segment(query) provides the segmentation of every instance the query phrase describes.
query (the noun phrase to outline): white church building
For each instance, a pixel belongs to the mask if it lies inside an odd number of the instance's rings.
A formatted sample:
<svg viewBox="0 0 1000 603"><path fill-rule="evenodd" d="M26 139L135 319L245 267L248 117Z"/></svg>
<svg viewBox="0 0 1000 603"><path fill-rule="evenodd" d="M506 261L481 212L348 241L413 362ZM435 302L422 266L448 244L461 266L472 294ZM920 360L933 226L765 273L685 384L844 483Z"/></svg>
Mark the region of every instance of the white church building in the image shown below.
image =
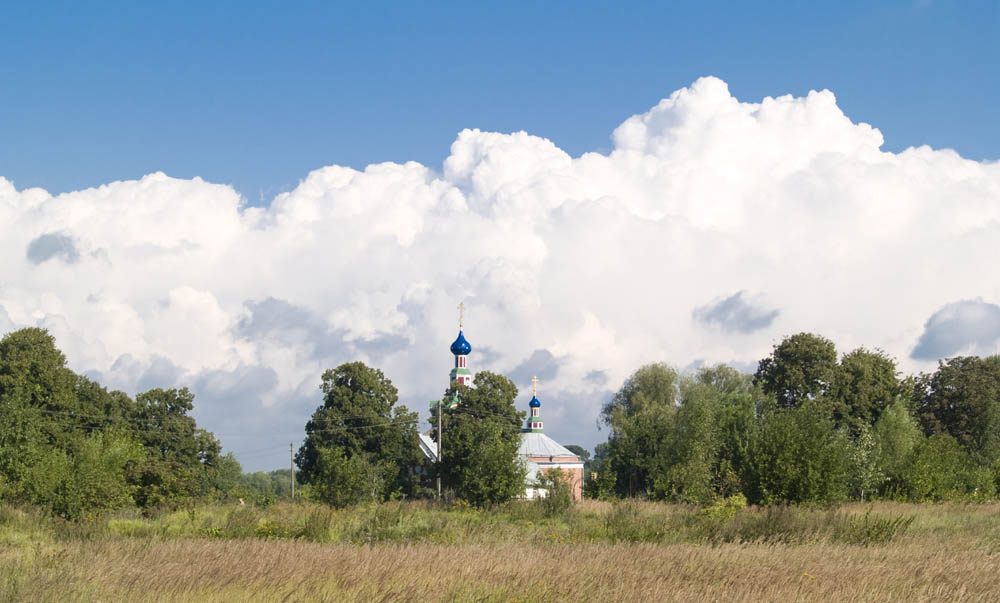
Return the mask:
<svg viewBox="0 0 1000 603"><path fill-rule="evenodd" d="M569 481L574 500L582 500L583 470L584 464L581 458L545 434L540 410L541 404L537 397L537 378L533 378L533 395L528 404L529 411L525 427L522 430L519 453L527 469L526 488L524 497L529 499L545 495L545 490L537 485L540 477L552 470L559 469ZM460 325L460 331L450 350L454 357L454 367L451 371L449 383L457 381L466 386L472 387L472 373L468 366L468 356L471 351L471 346L465 338ZM425 456L433 462L437 459L437 444L428 433L420 433L420 445ZM453 407L459 403L457 399L448 406Z"/></svg>

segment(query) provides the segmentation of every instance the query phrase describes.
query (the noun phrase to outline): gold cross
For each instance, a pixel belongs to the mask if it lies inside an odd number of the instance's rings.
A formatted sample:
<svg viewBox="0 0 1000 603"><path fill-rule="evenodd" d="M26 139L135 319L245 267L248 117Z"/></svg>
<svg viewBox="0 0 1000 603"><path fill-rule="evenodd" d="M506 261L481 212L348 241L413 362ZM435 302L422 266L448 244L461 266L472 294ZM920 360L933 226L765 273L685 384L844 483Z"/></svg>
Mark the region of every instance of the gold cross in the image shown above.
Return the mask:
<svg viewBox="0 0 1000 603"><path fill-rule="evenodd" d="M533 397L537 397L537 386L538 380L537 376L532 377L533 389Z"/></svg>
<svg viewBox="0 0 1000 603"><path fill-rule="evenodd" d="M459 324L460 330L461 330L463 326L464 312L465 306L464 307L464 302L461 302L458 306L458 308L460 312L460 317Z"/></svg>

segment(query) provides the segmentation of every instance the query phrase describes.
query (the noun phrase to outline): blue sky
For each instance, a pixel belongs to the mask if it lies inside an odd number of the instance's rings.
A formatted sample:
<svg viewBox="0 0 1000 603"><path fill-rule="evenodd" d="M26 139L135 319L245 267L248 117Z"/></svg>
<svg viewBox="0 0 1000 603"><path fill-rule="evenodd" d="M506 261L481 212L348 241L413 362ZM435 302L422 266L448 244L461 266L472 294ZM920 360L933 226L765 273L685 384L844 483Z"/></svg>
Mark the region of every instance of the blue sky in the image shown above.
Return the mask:
<svg viewBox="0 0 1000 603"><path fill-rule="evenodd" d="M6 3L0 24L0 172L19 188L40 186L56 194L162 170L171 176L231 184L253 204L267 203L277 193L290 190L312 169L332 163L360 168L372 162L415 160L438 169L458 131L466 127L505 132L521 130L550 139L571 154L609 150L611 130L629 115L645 111L660 98L706 74L725 79L735 97L748 102L787 93L800 96L812 89L831 89L852 121L872 123L884 133L886 151L922 144L954 148L970 159L1000 159L1000 122L994 114L1000 88L1000 4L995 0L902 2L456 3L37 2Z"/></svg>
<svg viewBox="0 0 1000 603"><path fill-rule="evenodd" d="M547 434L591 448L608 436L594 425L602 405L634 370L651 361L686 369L722 362L750 371L783 337L803 330L825 335L844 353L862 346L887 350L905 374L933 370L939 357L1000 353L1000 279L994 267L1000 233L1000 0L915 2L465 3L14 3L0 7L0 334L29 325L50 329L73 369L123 392L187 385L196 393L195 417L250 469L280 467L319 401L317 386L323 370L357 359L386 371L407 406L421 413L446 388L459 301L465 302L470 368L510 374L522 391L518 408L526 409L531 375L539 376Z"/></svg>

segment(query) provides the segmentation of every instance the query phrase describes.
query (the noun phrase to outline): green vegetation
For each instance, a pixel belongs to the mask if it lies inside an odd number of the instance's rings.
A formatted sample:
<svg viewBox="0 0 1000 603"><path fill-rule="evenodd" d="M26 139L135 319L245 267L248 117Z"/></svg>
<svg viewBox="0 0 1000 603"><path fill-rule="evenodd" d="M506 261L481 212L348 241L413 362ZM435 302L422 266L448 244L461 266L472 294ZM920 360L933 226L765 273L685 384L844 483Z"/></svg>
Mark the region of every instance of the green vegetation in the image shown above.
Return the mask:
<svg viewBox="0 0 1000 603"><path fill-rule="evenodd" d="M358 361L341 365L323 374L320 388L323 394L323 402L306 425L306 438L296 457L300 481L311 486L309 492L314 499L335 506L344 506L361 502L416 496L420 491L417 469L421 467L423 459L419 448L416 415L402 406L395 406L398 398L396 389L380 370L370 368Z"/></svg>
<svg viewBox="0 0 1000 603"><path fill-rule="evenodd" d="M220 443L209 433L200 429L187 414L192 408L193 396L185 389L155 389L138 395L134 400L120 392L110 392L94 382L69 370L51 335L42 329L26 328L0 338L0 496L4 501L34 504L64 518L75 519L92 512L135 506L148 510L162 506L175 507L195 498L218 497L241 472L234 458L220 455Z"/></svg>
<svg viewBox="0 0 1000 603"><path fill-rule="evenodd" d="M434 476L440 476L443 486L460 499L477 506L507 502L524 493L526 470L520 463L518 457L521 429L525 416L524 411L517 411L514 405L518 390L511 380L501 375L484 371L476 374L473 381L475 388L469 388L456 382L446 391L444 399L458 398L461 404L445 410L442 421L444 443L441 461L433 465Z"/></svg>
<svg viewBox="0 0 1000 603"><path fill-rule="evenodd" d="M740 493L752 504L826 504L851 500L968 501L994 500L1000 481L1000 357L947 359L935 373L900 380L894 361L883 353L860 348L844 355L838 363L834 343L816 335L802 333L785 338L761 364L752 378L723 365L702 369L684 378L663 364L647 365L634 373L603 409L601 419L611 429L607 444L598 448L588 471L585 491L591 497L641 497L678 502L704 504Z"/></svg>
<svg viewBox="0 0 1000 603"><path fill-rule="evenodd" d="M643 498L711 507L720 501L745 499L750 505L829 504L851 501L994 501L1000 475L1000 358L955 357L941 362L936 372L900 379L894 360L877 350L856 349L838 358L833 342L814 334L800 333L780 341L751 377L723 364L682 375L664 363L639 368L604 406L600 416L610 435L586 461L584 491L590 499ZM288 497L292 485L288 470L245 474L232 455L223 455L221 443L190 417L195 397L186 389L152 389L131 398L71 372L48 332L29 327L0 338L0 499L8 504L31 505L66 520L130 510L149 515L211 502L245 502L266 507ZM381 371L353 361L324 372L320 386L322 402L305 427L307 436L297 455L299 490L306 500L341 508L358 504L431 498L432 478L440 477L449 499L481 509L495 508L520 496L526 475L517 453L524 414L514 407L518 389L505 376L480 371L472 388L453 383L443 396L461 402L443 413L444 444L442 461L428 465L419 451L416 414L399 405L397 389ZM549 480L550 500L539 504L546 518L566 514L560 483Z"/></svg>

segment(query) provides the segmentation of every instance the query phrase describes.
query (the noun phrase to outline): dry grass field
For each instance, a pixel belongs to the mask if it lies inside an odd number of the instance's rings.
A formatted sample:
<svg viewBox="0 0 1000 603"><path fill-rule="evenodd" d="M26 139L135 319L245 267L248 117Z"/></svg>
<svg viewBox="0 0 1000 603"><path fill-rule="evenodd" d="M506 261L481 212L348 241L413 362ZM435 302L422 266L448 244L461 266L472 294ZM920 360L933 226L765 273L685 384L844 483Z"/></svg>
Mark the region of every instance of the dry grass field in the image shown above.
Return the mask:
<svg viewBox="0 0 1000 603"><path fill-rule="evenodd" d="M147 520L105 518L78 525L61 524L28 512L7 508L0 515L0 599L19 601L626 601L995 601L1000 599L1000 505L850 505L837 509L745 509L717 516L692 508L647 503L627 505L586 503L564 517L533 517L534 509L508 508L492 511L446 510L418 504L369 507L333 512L303 505L271 507L253 518L254 532L237 536L243 517L224 507L200 509Z"/></svg>

